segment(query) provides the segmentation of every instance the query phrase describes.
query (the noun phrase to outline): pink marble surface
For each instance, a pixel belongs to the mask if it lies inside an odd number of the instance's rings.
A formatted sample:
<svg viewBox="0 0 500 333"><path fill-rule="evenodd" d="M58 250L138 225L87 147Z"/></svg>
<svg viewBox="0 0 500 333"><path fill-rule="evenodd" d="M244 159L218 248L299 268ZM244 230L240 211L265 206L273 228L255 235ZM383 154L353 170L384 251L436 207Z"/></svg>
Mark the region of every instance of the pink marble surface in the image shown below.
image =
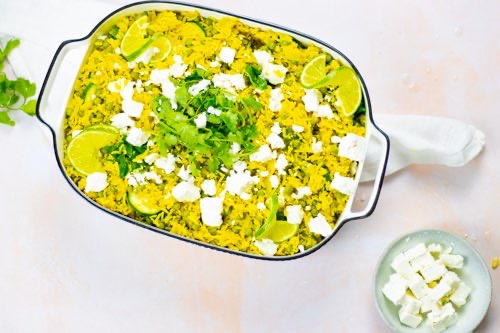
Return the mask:
<svg viewBox="0 0 500 333"><path fill-rule="evenodd" d="M470 123L485 131L487 148L476 160L461 168L414 166L387 178L377 209L370 218L350 223L328 244L315 254L296 261L277 263L256 261L216 252L164 237L120 221L92 208L70 189L57 168L51 147L36 121L19 115L16 128L0 127L0 332L388 332L387 328L376 312L371 291L375 265L386 246L403 233L422 228L441 228L467 238L489 264L493 256L500 256L500 235L497 190L500 184L497 170L500 160L496 147L500 144L495 102L500 88L499 1L297 1L251 1L209 0L203 4L285 25L318 37L334 45L349 56L363 74L369 88L376 119L376 113L442 115ZM45 40L51 53L62 39L82 36L105 13L123 3L117 0L98 3L50 1L40 8L32 1L0 3L0 31L20 35L36 43ZM493 298L489 313L477 332L500 332L500 271L492 270ZM55 22L74 22L56 27Z"/></svg>

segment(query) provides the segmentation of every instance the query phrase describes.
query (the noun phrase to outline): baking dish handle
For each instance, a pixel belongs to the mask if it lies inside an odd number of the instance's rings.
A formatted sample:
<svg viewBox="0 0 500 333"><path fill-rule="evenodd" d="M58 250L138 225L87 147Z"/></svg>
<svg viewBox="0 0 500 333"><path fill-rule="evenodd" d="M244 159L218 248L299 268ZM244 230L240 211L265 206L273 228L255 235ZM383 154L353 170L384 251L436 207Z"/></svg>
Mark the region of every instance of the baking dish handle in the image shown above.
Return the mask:
<svg viewBox="0 0 500 333"><path fill-rule="evenodd" d="M358 212L346 212L345 220L351 220L363 218L370 216L373 212L377 204L378 200L381 190L383 182L389 156L390 144L389 137L374 124L372 124L372 134L371 139L375 139L379 141L381 146L380 160L378 164L377 171L373 186L372 192L365 208Z"/></svg>
<svg viewBox="0 0 500 333"><path fill-rule="evenodd" d="M89 41L85 39L79 40L70 40L66 41L59 46L52 60L40 90L36 113L39 120L53 131L57 131L57 129L60 125L64 116L67 100L59 97L63 96L69 97L72 89L74 80L81 63L84 59Z"/></svg>

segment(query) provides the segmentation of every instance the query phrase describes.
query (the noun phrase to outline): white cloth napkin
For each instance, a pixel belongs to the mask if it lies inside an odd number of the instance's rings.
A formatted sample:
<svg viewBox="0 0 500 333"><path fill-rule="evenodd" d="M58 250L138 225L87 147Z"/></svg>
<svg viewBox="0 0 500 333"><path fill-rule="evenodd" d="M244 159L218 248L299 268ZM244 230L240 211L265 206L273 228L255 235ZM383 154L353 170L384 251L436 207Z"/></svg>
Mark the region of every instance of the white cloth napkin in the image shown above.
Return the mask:
<svg viewBox="0 0 500 333"><path fill-rule="evenodd" d="M485 144L485 136L483 132L472 126L454 119L440 117L415 115L382 115L376 114L375 119L376 124L390 137L390 153L385 175L389 175L411 164L435 164L456 167L466 164L481 152ZM380 158L381 144L376 140L370 140L367 156L360 181L369 181L374 179Z"/></svg>

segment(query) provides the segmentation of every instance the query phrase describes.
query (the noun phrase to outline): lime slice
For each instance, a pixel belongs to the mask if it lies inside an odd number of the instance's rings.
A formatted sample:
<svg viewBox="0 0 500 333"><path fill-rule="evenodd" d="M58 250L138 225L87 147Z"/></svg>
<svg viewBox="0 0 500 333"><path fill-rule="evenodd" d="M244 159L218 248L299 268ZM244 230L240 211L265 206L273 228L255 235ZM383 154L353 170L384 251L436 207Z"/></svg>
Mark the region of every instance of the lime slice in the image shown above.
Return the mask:
<svg viewBox="0 0 500 333"><path fill-rule="evenodd" d="M270 239L276 243L279 243L284 241L295 235L299 228L299 224L291 224L285 221L276 221L267 231L262 238Z"/></svg>
<svg viewBox="0 0 500 333"><path fill-rule="evenodd" d="M328 75L328 79L319 86L338 86L334 93L336 100L334 104L337 109L340 109L345 116L350 116L355 113L362 101L362 94L361 85L356 73L355 73L353 69L345 66L341 66Z"/></svg>
<svg viewBox="0 0 500 333"><path fill-rule="evenodd" d="M154 40L144 38L146 34L146 29L148 26L148 16L142 16L135 21L134 21L125 34L120 44L121 52L127 61L132 61L138 57L152 42Z"/></svg>
<svg viewBox="0 0 500 333"><path fill-rule="evenodd" d="M94 94L95 95L97 89L93 83L89 83L85 88L82 93L81 98L83 99L84 103L87 103L91 101Z"/></svg>
<svg viewBox="0 0 500 333"><path fill-rule="evenodd" d="M255 238L259 240L263 239L265 235L267 235L268 230L272 227L276 220L276 215L278 211L279 205L278 195L273 195L271 198L271 209L270 214L268 217L267 221L256 231Z"/></svg>
<svg viewBox="0 0 500 333"><path fill-rule="evenodd" d="M306 64L301 74L300 78L300 82L304 88L309 89L314 88L318 83L325 79L326 75L326 60L327 54L321 54L312 59L309 63Z"/></svg>
<svg viewBox="0 0 500 333"><path fill-rule="evenodd" d="M147 194L140 192L129 192L128 197L129 202L134 209L143 214L150 215L156 214L162 210L155 203L151 201Z"/></svg>
<svg viewBox="0 0 500 333"><path fill-rule="evenodd" d="M162 35L158 36L152 37L153 40L149 46L149 48L155 47L160 51L157 53L152 57L151 58L150 63L153 63L161 61L167 58L171 51L172 47L170 40L166 37Z"/></svg>
<svg viewBox="0 0 500 333"><path fill-rule="evenodd" d="M85 175L95 172L102 171L103 166L100 157L100 149L116 142L120 138L120 134L112 133L102 130L91 130L93 129L83 131L71 140L67 148L67 156L70 162L77 171Z"/></svg>
<svg viewBox="0 0 500 333"><path fill-rule="evenodd" d="M96 131L104 131L113 134L120 134L120 130L112 125L100 123L99 124L95 124L87 127L86 126L85 131L95 130Z"/></svg>

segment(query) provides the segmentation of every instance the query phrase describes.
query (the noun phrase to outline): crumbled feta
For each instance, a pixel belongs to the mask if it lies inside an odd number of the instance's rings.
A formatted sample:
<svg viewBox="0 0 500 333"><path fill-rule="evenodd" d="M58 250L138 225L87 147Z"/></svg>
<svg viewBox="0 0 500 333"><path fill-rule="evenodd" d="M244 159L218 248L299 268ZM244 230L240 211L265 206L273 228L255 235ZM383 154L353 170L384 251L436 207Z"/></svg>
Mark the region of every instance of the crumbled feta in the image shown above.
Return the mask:
<svg viewBox="0 0 500 333"><path fill-rule="evenodd" d="M297 133L305 132L304 131L304 127L298 125L292 124L292 130Z"/></svg>
<svg viewBox="0 0 500 333"><path fill-rule="evenodd" d="M131 81L129 81L129 82L122 86L121 90L119 92L123 100L131 100L133 96L134 92L134 90L135 82Z"/></svg>
<svg viewBox="0 0 500 333"><path fill-rule="evenodd" d="M215 180L209 179L207 179L203 181L201 185L201 188L206 195L212 196L216 194L216 184Z"/></svg>
<svg viewBox="0 0 500 333"><path fill-rule="evenodd" d="M281 135L282 131L278 122L274 122L273 126L271 128L271 132L279 135L280 133Z"/></svg>
<svg viewBox="0 0 500 333"><path fill-rule="evenodd" d="M339 137L335 135L333 136L332 136L330 140L332 142L330 143L338 144L343 140Z"/></svg>
<svg viewBox="0 0 500 333"><path fill-rule="evenodd" d="M269 172L266 170L260 172L260 177L265 177L269 176Z"/></svg>
<svg viewBox="0 0 500 333"><path fill-rule="evenodd" d="M293 205L291 206L287 206L285 209L285 214L287 218L287 222L291 224L300 224L304 216L304 213L301 205Z"/></svg>
<svg viewBox="0 0 500 333"><path fill-rule="evenodd" d="M232 48L228 47L222 47L221 52L220 50L219 56L220 60L230 65L233 63L236 54L236 50Z"/></svg>
<svg viewBox="0 0 500 333"><path fill-rule="evenodd" d="M181 167L177 174L178 177L185 181L189 181L192 182L194 181L194 177L191 174L190 169L185 167L186 166L181 166Z"/></svg>
<svg viewBox="0 0 500 333"><path fill-rule="evenodd" d="M139 63L148 64L151 60L151 58L160 52L160 51L161 50L156 47L151 47L147 49L134 60L135 63Z"/></svg>
<svg viewBox="0 0 500 333"><path fill-rule="evenodd" d="M210 86L211 82L211 81L207 79L204 79L189 87L188 91L192 96L196 96L197 95L201 92L204 91Z"/></svg>
<svg viewBox="0 0 500 333"><path fill-rule="evenodd" d="M235 94L237 90L243 90L246 86L243 75L241 74L231 74L219 73L214 75L212 79L214 86L224 89L230 93Z"/></svg>
<svg viewBox="0 0 500 333"><path fill-rule="evenodd" d="M126 138L126 141L132 145L135 146L139 147L143 145L147 142L149 138L149 134L145 133L142 129L134 127L132 127L128 134Z"/></svg>
<svg viewBox="0 0 500 333"><path fill-rule="evenodd" d="M138 185L142 185L146 184L146 178L144 174L139 172L131 172L125 177L129 185L134 187Z"/></svg>
<svg viewBox="0 0 500 333"><path fill-rule="evenodd" d="M107 178L107 174L102 172L96 172L89 174L86 178L85 192L87 193L92 192L100 192L104 190L108 185Z"/></svg>
<svg viewBox="0 0 500 333"><path fill-rule="evenodd" d="M233 165L233 169L230 173L226 180L226 185L225 189L231 194L240 196L248 191L251 187L259 182L259 178L255 176L251 176L250 171L246 170L245 171L246 163L242 162L237 162Z"/></svg>
<svg viewBox="0 0 500 333"><path fill-rule="evenodd" d="M286 76L287 71L288 72L287 68L282 65L273 64L269 63L263 67L260 77L264 78L272 84L275 85L283 83Z"/></svg>
<svg viewBox="0 0 500 333"><path fill-rule="evenodd" d="M309 230L314 233L320 234L321 236L326 237L330 236L333 232L333 230L329 223L327 221L325 217L320 213L316 216L316 217L311 219L308 224Z"/></svg>
<svg viewBox="0 0 500 333"><path fill-rule="evenodd" d="M256 59L257 63L262 67L266 66L265 65L274 61L274 59L271 54L265 51L255 50L253 54Z"/></svg>
<svg viewBox="0 0 500 333"><path fill-rule="evenodd" d="M118 46L115 50L115 53L119 55L121 54L121 50Z"/></svg>
<svg viewBox="0 0 500 333"><path fill-rule="evenodd" d="M151 165L161 156L157 153L152 153L144 157L144 162L150 165Z"/></svg>
<svg viewBox="0 0 500 333"><path fill-rule="evenodd" d="M193 120L197 128L205 128L207 124L207 117L206 113L201 113Z"/></svg>
<svg viewBox="0 0 500 333"><path fill-rule="evenodd" d="M177 88L170 80L166 80L162 83L161 87L162 87L162 95L169 99L171 106L173 109L177 109L177 104L175 92L176 92Z"/></svg>
<svg viewBox="0 0 500 333"><path fill-rule="evenodd" d="M160 184L164 182L162 180L161 178L156 172L152 171L147 171L149 172L145 172L144 175L147 180L153 180L156 184Z"/></svg>
<svg viewBox="0 0 500 333"><path fill-rule="evenodd" d="M298 248L299 252L301 253L305 252L305 250L304 245L300 244L299 243Z"/></svg>
<svg viewBox="0 0 500 333"><path fill-rule="evenodd" d="M211 106L207 109L207 113L212 114L216 116L220 116L222 113L222 111Z"/></svg>
<svg viewBox="0 0 500 333"><path fill-rule="evenodd" d="M142 93L144 91L143 84L142 80L137 80L136 83L135 88L137 93Z"/></svg>
<svg viewBox="0 0 500 333"><path fill-rule="evenodd" d="M200 204L201 218L203 223L208 226L213 227L219 227L222 223L223 199L216 197L206 197L201 199L200 200Z"/></svg>
<svg viewBox="0 0 500 333"><path fill-rule="evenodd" d="M229 151L231 154L235 155L239 153L241 149L241 145L239 143L235 142L233 142Z"/></svg>
<svg viewBox="0 0 500 333"><path fill-rule="evenodd" d="M334 189L342 193L347 195L351 195L354 194L355 189L356 185L354 179L347 177L342 176L337 172L336 172L330 186L331 189Z"/></svg>
<svg viewBox="0 0 500 333"><path fill-rule="evenodd" d="M279 135L275 133L271 133L266 139L266 141L270 144L271 148L276 149L278 149L285 148L285 144L283 140Z"/></svg>
<svg viewBox="0 0 500 333"><path fill-rule="evenodd" d="M324 117L330 119L332 119L334 116L333 112L330 106L326 104L322 104L320 105L319 105L315 113L318 117Z"/></svg>
<svg viewBox="0 0 500 333"><path fill-rule="evenodd" d="M121 69L121 67L118 63L114 63L113 68L116 69Z"/></svg>
<svg viewBox="0 0 500 333"><path fill-rule="evenodd" d="M155 167L156 167L162 170L167 174L171 174L175 169L176 165L175 164L177 160L175 156L168 152L167 157L159 157L154 163Z"/></svg>
<svg viewBox="0 0 500 333"><path fill-rule="evenodd" d="M246 88L244 77L242 74L234 74L230 76L230 81L233 86L238 90L242 90Z"/></svg>
<svg viewBox="0 0 500 333"><path fill-rule="evenodd" d="M268 256L274 256L277 250L278 246L278 245L273 242L272 240L268 239L263 239L262 241L256 240L255 241L255 246L260 250L263 255Z"/></svg>
<svg viewBox="0 0 500 333"><path fill-rule="evenodd" d="M280 88L276 88L271 90L271 94L269 102L269 109L274 112L280 111L282 107L281 103L284 97L282 93Z"/></svg>
<svg viewBox="0 0 500 333"><path fill-rule="evenodd" d="M126 80L125 78L121 78L121 79L116 80L109 83L107 87L110 92L115 93L120 93L122 89L126 86Z"/></svg>
<svg viewBox="0 0 500 333"><path fill-rule="evenodd" d="M262 202L258 202L257 204L257 208L261 211L265 209L266 207L264 203Z"/></svg>
<svg viewBox="0 0 500 333"><path fill-rule="evenodd" d="M172 194L177 201L182 202L194 202L200 198L200 189L191 181L182 181L175 186L174 186L172 190Z"/></svg>
<svg viewBox="0 0 500 333"><path fill-rule="evenodd" d="M213 68L215 68L219 66L220 66L220 65L219 61L213 61L209 63L209 66Z"/></svg>
<svg viewBox="0 0 500 333"><path fill-rule="evenodd" d="M322 96L320 91L316 89L305 89L305 95L301 98L304 104L305 108L306 111L311 112L315 112L318 110L319 104L322 100Z"/></svg>
<svg viewBox="0 0 500 333"><path fill-rule="evenodd" d="M288 166L288 162L285 155L282 152L278 157L275 164L275 167L279 175L286 175L285 168Z"/></svg>
<svg viewBox="0 0 500 333"><path fill-rule="evenodd" d="M279 185L279 178L275 175L271 175L269 178L272 188L277 188Z"/></svg>
<svg viewBox="0 0 500 333"><path fill-rule="evenodd" d="M298 187L297 189L297 193L292 193L291 197L298 200L302 199L305 196L313 194L308 186L303 186L305 187Z"/></svg>
<svg viewBox="0 0 500 333"><path fill-rule="evenodd" d="M323 142L321 141L317 141L317 139L313 137L312 139L312 143L311 148L313 153L318 153L322 152L323 148L323 146L322 148Z"/></svg>
<svg viewBox="0 0 500 333"><path fill-rule="evenodd" d="M160 85L169 80L169 78L170 74L168 69L153 69L150 74L150 77L149 82L156 85Z"/></svg>
<svg viewBox="0 0 500 333"><path fill-rule="evenodd" d="M352 133L348 133L347 135L342 138L339 144L338 149L338 156L345 157L357 161L361 161L365 156L367 147L366 138L356 135Z"/></svg>
<svg viewBox="0 0 500 333"><path fill-rule="evenodd" d="M183 61L182 57L179 55L175 55L173 56L174 62L175 63L171 65L168 70L169 70L170 75L174 77L175 78L179 78L184 75L184 74L188 67Z"/></svg>
<svg viewBox="0 0 500 333"><path fill-rule="evenodd" d="M269 145L265 143L265 145L260 146L258 150L250 155L249 160L250 158L250 161L262 162L263 163L273 159L273 154L271 149Z"/></svg>
<svg viewBox="0 0 500 333"><path fill-rule="evenodd" d="M82 132L82 130L73 130L71 136L72 134L72 138L76 137L76 136Z"/></svg>
<svg viewBox="0 0 500 333"><path fill-rule="evenodd" d="M241 199L247 201L245 200L249 200L251 198L251 194L250 194L246 192L242 193L241 192L240 197Z"/></svg>
<svg viewBox="0 0 500 333"><path fill-rule="evenodd" d="M141 115L144 107L144 104L136 101L127 99L128 100L123 100L122 105L122 109L124 113L131 117L138 118L140 118Z"/></svg>

